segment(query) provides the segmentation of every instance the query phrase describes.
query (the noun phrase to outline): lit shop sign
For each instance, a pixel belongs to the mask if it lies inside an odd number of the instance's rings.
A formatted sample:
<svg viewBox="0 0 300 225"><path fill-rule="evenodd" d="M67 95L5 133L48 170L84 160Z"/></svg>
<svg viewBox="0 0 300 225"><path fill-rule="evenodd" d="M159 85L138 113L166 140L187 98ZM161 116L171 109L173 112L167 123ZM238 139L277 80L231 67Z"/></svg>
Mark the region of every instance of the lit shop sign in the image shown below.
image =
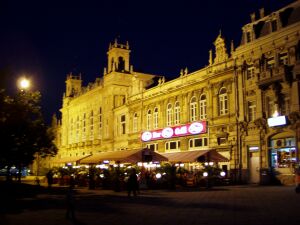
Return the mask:
<svg viewBox="0 0 300 225"><path fill-rule="evenodd" d="M166 128L153 131L146 131L142 133L141 137L142 141L148 141L162 139L177 137L182 136L192 135L204 133L206 132L206 122L194 122L192 123L180 126L170 127L166 127Z"/></svg>
<svg viewBox="0 0 300 225"><path fill-rule="evenodd" d="M268 126L271 127L283 125L286 125L286 117L284 116L277 116L279 117L268 118Z"/></svg>

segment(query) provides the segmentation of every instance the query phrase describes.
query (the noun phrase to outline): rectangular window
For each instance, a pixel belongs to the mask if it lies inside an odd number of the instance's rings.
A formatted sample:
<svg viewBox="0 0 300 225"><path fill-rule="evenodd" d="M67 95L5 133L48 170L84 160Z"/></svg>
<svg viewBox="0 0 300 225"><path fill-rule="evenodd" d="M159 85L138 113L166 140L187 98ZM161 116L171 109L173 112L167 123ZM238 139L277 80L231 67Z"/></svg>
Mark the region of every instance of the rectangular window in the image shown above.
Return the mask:
<svg viewBox="0 0 300 225"><path fill-rule="evenodd" d="M138 118L136 112L133 117L133 132L137 132L138 130Z"/></svg>
<svg viewBox="0 0 300 225"><path fill-rule="evenodd" d="M148 144L146 145L149 150L150 148L150 151L157 151L158 149L158 143L154 143L152 144Z"/></svg>
<svg viewBox="0 0 300 225"><path fill-rule="evenodd" d="M286 97L285 95L282 103L281 106L281 115L288 115L290 112L290 100L289 96L286 95Z"/></svg>
<svg viewBox="0 0 300 225"><path fill-rule="evenodd" d="M255 77L255 68L252 64L251 66L248 66L247 71L247 79L250 79Z"/></svg>
<svg viewBox="0 0 300 225"><path fill-rule="evenodd" d="M98 137L101 138L102 136L102 109L100 106L99 113L99 132Z"/></svg>
<svg viewBox="0 0 300 225"><path fill-rule="evenodd" d="M90 116L90 140L93 140L94 138L94 118L93 111L91 111Z"/></svg>
<svg viewBox="0 0 300 225"><path fill-rule="evenodd" d="M272 32L278 31L277 30L277 21L276 20L272 20L271 22Z"/></svg>
<svg viewBox="0 0 300 225"><path fill-rule="evenodd" d="M203 137L201 138L194 138L189 140L189 147L190 149L194 149L203 147L207 147L208 145L208 139L207 137Z"/></svg>
<svg viewBox="0 0 300 225"><path fill-rule="evenodd" d="M283 66L284 65L288 65L288 53L286 52L282 53L280 53L279 56L279 65Z"/></svg>
<svg viewBox="0 0 300 225"><path fill-rule="evenodd" d="M120 121L121 125L121 127L120 134L125 134L126 132L126 119L125 115L121 115Z"/></svg>
<svg viewBox="0 0 300 225"><path fill-rule="evenodd" d="M249 32L246 32L246 35L247 43L251 42L251 32L247 31Z"/></svg>
<svg viewBox="0 0 300 225"><path fill-rule="evenodd" d="M267 103L267 109L268 115L267 115L268 117L272 117L275 111L275 103L273 99L272 101L270 97L268 97L267 100L268 100Z"/></svg>
<svg viewBox="0 0 300 225"><path fill-rule="evenodd" d="M82 140L85 141L86 139L86 113L83 114L82 127Z"/></svg>
<svg viewBox="0 0 300 225"><path fill-rule="evenodd" d="M216 140L218 141L218 145L226 144L227 139L224 137L220 137Z"/></svg>
<svg viewBox="0 0 300 225"><path fill-rule="evenodd" d="M201 120L206 119L207 115L207 111L206 113L207 108L206 104L206 100L200 100L199 107L200 114L200 118Z"/></svg>
<svg viewBox="0 0 300 225"><path fill-rule="evenodd" d="M267 59L267 61L266 66L268 70L269 68L269 70L273 68L274 68L275 64L275 62L274 57L271 57Z"/></svg>
<svg viewBox="0 0 300 225"><path fill-rule="evenodd" d="M165 145L165 150L180 150L180 141L169 141L171 142L166 142Z"/></svg>
<svg viewBox="0 0 300 225"><path fill-rule="evenodd" d="M249 121L254 121L256 118L256 103L253 101L249 102L248 103L248 117Z"/></svg>

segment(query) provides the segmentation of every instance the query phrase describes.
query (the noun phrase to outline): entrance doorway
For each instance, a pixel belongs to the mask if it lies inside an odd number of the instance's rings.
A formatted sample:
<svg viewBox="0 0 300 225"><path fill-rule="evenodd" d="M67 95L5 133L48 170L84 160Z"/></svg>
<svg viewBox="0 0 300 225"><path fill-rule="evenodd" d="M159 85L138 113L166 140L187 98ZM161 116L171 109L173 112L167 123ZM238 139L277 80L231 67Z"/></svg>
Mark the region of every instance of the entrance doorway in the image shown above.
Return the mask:
<svg viewBox="0 0 300 225"><path fill-rule="evenodd" d="M250 152L249 155L249 183L259 183L260 178L259 169L260 171L259 164L259 156L258 156L254 153Z"/></svg>

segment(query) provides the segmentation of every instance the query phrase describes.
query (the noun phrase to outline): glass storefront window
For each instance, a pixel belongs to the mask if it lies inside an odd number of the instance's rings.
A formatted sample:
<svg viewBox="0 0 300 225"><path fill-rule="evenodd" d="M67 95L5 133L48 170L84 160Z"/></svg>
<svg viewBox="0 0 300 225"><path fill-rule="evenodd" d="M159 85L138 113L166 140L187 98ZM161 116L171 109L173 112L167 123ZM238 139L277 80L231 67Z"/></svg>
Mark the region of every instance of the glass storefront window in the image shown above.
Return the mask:
<svg viewBox="0 0 300 225"><path fill-rule="evenodd" d="M287 168L292 167L296 160L296 156L295 152L296 152L294 147L290 148L272 149L271 161L272 159L272 167L277 168Z"/></svg>

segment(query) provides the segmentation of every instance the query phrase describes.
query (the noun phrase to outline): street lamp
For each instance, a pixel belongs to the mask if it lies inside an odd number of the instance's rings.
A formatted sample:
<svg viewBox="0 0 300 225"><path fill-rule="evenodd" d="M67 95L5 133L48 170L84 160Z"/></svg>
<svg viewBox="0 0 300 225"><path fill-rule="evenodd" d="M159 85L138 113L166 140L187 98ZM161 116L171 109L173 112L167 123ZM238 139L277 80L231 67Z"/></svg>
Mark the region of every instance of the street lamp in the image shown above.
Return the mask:
<svg viewBox="0 0 300 225"><path fill-rule="evenodd" d="M25 77L23 77L19 79L18 84L19 87L21 91L24 91L29 89L30 87L30 80Z"/></svg>

